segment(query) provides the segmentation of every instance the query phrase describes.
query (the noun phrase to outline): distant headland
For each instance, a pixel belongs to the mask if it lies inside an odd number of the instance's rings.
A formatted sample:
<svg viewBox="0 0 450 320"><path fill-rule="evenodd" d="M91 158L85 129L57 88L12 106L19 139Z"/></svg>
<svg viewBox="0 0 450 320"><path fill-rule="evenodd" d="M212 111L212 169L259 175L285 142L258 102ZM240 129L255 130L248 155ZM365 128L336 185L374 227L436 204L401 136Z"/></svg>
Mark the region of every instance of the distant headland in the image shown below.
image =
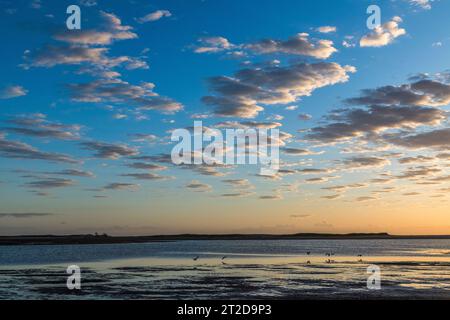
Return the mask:
<svg viewBox="0 0 450 320"><path fill-rule="evenodd" d="M0 236L0 245L59 245L82 244L107 244L130 243L138 243L164 241L203 240L346 240L379 239L450 239L450 235L391 235L387 233L358 233L338 234L316 233L297 233L295 234L189 234L167 235L137 236L110 236L106 234L65 235L29 235L7 236Z"/></svg>

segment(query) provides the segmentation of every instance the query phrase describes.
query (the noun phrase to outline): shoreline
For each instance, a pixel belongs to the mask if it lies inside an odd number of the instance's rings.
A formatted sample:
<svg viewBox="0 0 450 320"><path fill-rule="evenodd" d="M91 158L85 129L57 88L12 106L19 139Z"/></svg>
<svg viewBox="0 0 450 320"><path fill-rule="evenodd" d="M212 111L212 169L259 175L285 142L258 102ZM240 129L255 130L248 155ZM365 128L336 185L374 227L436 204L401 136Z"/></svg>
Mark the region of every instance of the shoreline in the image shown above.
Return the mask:
<svg viewBox="0 0 450 320"><path fill-rule="evenodd" d="M126 264L106 262L106 265L95 263L83 264L82 290L75 293L67 289L65 285L67 280L66 265L45 265L17 267L2 267L0 272L0 299L154 299L222 299L231 300L252 299L257 300L268 299L352 299L450 299L450 289L441 285L448 279L450 263L376 262L383 269L381 285L384 290L367 290L367 267L370 262L340 261L329 264L324 262L308 264L304 262L289 263L237 263L234 259L223 266L216 258L212 263L204 262L195 263L187 258L185 263L164 265L143 263Z"/></svg>
<svg viewBox="0 0 450 320"><path fill-rule="evenodd" d="M0 246L29 245L54 245L109 244L119 244L136 243L157 242L199 240L207 241L216 240L409 240L427 240L450 239L450 235L391 235L387 233L330 234L322 234L300 233L298 234L287 234L283 235L267 234L233 234L213 235L191 234L169 235L139 236L119 236L97 235L42 235L0 236Z"/></svg>

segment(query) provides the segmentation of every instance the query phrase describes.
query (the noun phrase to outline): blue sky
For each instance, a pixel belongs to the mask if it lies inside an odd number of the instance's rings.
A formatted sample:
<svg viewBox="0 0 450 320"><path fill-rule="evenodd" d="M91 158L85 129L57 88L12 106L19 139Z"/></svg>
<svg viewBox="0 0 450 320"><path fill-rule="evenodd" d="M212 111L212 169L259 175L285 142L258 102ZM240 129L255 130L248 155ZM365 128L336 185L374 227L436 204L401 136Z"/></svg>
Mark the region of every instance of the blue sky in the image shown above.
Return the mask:
<svg viewBox="0 0 450 320"><path fill-rule="evenodd" d="M4 45L0 53L0 122L0 181L2 209L0 234L33 233L102 232L126 234L193 232L328 232L387 231L397 233L448 233L448 163L446 138L448 133L448 59L450 48L449 2L404 0L388 1L133 1L112 2L88 0L77 2L81 9L81 31L71 31L66 28L66 9L72 2L43 0L15 1L3 0L0 23ZM171 151L170 130L190 127L199 116L209 128L224 122L272 124L287 134L281 147L286 171L274 180L256 176L257 168L246 166L227 168L180 168L154 157ZM366 9L371 3L381 7L381 26L375 31L366 28ZM251 86L254 91L242 93L241 84ZM424 223L425 213L431 217Z"/></svg>

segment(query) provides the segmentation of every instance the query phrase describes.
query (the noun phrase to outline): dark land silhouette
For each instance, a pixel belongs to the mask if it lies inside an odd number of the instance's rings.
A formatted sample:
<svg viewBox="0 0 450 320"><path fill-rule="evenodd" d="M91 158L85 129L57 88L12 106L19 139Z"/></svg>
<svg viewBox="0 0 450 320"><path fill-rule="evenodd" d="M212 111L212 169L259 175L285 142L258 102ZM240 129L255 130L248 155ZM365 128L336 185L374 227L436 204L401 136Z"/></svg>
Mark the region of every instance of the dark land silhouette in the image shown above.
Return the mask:
<svg viewBox="0 0 450 320"><path fill-rule="evenodd" d="M450 235L391 235L387 233L360 233L338 234L312 233L298 233L294 234L189 234L167 235L137 236L110 236L106 234L64 235L29 235L7 236L0 236L0 245L53 245L76 244L105 244L128 243L139 243L161 241L203 240L310 240L314 239L321 240L344 240L367 239L450 239Z"/></svg>

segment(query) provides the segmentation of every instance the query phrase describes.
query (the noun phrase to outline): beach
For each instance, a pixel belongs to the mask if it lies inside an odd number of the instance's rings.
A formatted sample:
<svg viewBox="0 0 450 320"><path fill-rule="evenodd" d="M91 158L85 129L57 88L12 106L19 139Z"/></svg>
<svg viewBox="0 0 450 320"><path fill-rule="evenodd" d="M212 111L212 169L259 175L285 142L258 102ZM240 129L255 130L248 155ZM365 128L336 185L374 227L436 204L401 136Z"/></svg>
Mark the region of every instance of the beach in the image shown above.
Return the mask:
<svg viewBox="0 0 450 320"><path fill-rule="evenodd" d="M179 241L155 243L100 245L30 246L0 247L0 299L327 299L450 299L450 240L292 240L242 241L219 241ZM68 265L79 265L82 273L81 290L68 290L66 286ZM367 288L367 280L370 275L366 269L372 265L379 266L381 273L381 290L371 290Z"/></svg>

